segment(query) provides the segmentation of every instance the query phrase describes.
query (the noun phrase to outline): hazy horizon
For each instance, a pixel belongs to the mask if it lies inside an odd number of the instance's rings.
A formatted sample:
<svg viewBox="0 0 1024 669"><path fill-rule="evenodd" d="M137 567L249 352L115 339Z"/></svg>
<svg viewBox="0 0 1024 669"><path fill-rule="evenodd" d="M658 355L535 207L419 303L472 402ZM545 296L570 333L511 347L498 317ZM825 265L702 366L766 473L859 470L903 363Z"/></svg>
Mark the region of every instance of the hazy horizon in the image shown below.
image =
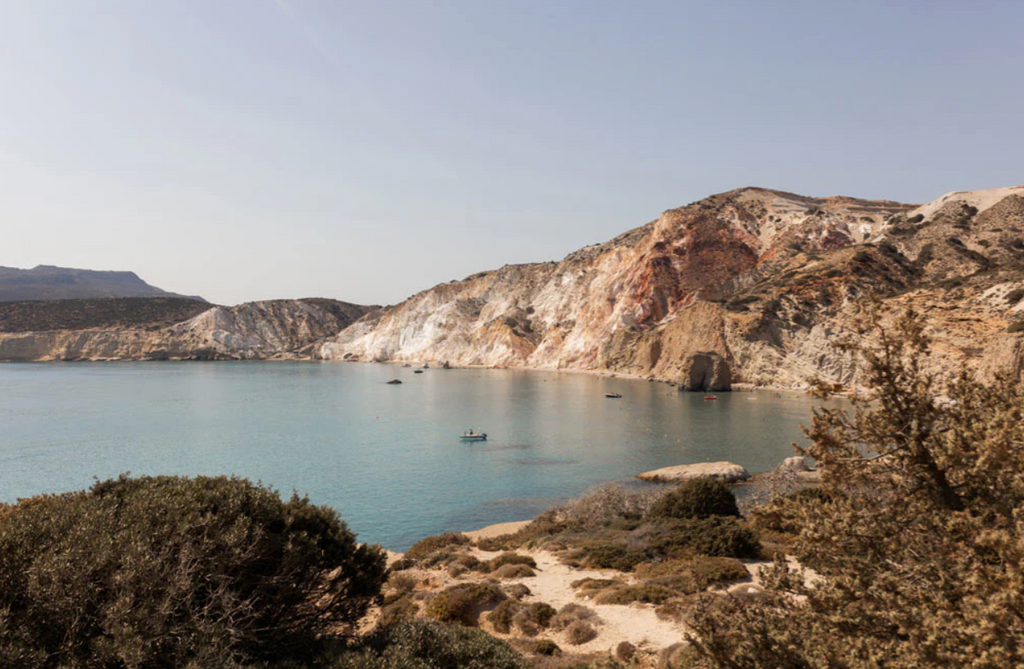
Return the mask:
<svg viewBox="0 0 1024 669"><path fill-rule="evenodd" d="M42 265L134 272L153 286L226 304L260 299L321 296L359 303L392 304L431 286L505 264L555 260L656 218L660 212L723 191L754 185L819 197L833 195L923 203L950 192L1022 184L1024 92L1016 85L1024 60L1018 33L1024 6L1010 2L825 5L810 2L705 4L693 3L472 3L369 5L308 0L142 3L114 0L90 6L48 1L0 4L0 83L9 94L0 112L0 178L7 227L0 265L25 268Z"/></svg>

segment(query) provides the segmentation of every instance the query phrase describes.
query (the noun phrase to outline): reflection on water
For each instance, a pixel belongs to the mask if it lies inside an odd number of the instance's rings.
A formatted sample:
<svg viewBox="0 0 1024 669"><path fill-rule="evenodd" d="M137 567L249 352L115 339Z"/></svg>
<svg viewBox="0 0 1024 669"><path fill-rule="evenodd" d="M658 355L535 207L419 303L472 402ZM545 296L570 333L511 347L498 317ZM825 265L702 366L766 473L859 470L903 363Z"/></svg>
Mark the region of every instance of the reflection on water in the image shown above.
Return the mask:
<svg viewBox="0 0 1024 669"><path fill-rule="evenodd" d="M8 501L38 493L78 489L119 473L235 474L265 481L286 493L296 489L336 508L363 539L401 550L422 536L529 517L601 481L626 479L648 469L704 460L732 460L754 471L766 471L792 453L790 442L801 437L799 422L808 420L812 401L804 396L773 398L767 393L721 393L717 402L704 402L700 394L678 393L667 385L581 374L503 370L432 370L414 376L411 369L379 364L262 362L248 363L0 364L0 499ZM469 424L489 433L488 443L462 443L457 437ZM604 392L621 392L623 399L607 400ZM391 387L383 382L398 377L405 383Z"/></svg>

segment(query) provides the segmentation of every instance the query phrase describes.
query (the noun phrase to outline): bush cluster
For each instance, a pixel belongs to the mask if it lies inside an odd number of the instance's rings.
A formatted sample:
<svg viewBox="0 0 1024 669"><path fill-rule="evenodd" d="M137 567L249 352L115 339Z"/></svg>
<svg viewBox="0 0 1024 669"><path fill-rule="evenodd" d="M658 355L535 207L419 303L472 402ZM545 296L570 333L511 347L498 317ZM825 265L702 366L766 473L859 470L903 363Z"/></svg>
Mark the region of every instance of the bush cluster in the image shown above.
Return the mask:
<svg viewBox="0 0 1024 669"><path fill-rule="evenodd" d="M360 546L334 511L295 496L285 502L272 490L239 478L127 477L96 483L89 491L38 497L0 506L0 667L89 666L106 667L173 666L227 666L269 656L280 657L301 654L324 631L359 619L379 594L385 577L385 555L376 547Z"/></svg>

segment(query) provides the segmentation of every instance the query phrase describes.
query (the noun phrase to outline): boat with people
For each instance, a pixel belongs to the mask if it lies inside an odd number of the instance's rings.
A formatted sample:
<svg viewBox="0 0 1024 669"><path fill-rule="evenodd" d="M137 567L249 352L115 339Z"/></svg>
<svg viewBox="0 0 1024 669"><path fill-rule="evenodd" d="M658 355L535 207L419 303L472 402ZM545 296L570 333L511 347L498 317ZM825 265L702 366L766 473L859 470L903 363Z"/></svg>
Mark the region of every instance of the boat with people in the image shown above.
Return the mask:
<svg viewBox="0 0 1024 669"><path fill-rule="evenodd" d="M460 440L465 442L486 441L487 439L487 434L482 432L476 431L471 428L471 429L465 432L460 435Z"/></svg>
<svg viewBox="0 0 1024 669"><path fill-rule="evenodd" d="M716 400L718 399L716 395L707 395L702 398L705 400Z"/></svg>
<svg viewBox="0 0 1024 669"><path fill-rule="evenodd" d="M606 392L605 395L606 398L622 398L622 395L619 393L610 392Z"/></svg>

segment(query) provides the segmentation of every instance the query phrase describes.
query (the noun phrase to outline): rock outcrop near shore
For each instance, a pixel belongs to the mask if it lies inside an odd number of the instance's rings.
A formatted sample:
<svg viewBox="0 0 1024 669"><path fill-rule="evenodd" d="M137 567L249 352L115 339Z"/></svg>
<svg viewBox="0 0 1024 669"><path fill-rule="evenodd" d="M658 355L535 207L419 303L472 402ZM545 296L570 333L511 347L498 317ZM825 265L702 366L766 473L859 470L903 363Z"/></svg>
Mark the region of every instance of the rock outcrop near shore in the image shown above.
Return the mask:
<svg viewBox="0 0 1024 669"><path fill-rule="evenodd" d="M802 386L812 375L840 384L857 384L853 362L830 345L839 336L849 333L852 319L871 292L892 306L912 306L928 313L934 345L933 369L948 376L964 365L983 374L1004 366L1022 370L1024 300L1024 187L953 193L925 206L839 197L814 198L757 188L730 191L663 213L658 219L607 242L579 250L558 262L512 265L431 288L355 324L319 346L319 355L329 360L450 362L457 366L474 365L596 370L655 377L698 390L723 390L732 382Z"/></svg>
<svg viewBox="0 0 1024 669"><path fill-rule="evenodd" d="M671 466L639 474L636 478L657 483L680 483L688 480L702 478L714 478L722 480L728 483L735 483L750 480L751 474L743 467L732 462L720 461Z"/></svg>

